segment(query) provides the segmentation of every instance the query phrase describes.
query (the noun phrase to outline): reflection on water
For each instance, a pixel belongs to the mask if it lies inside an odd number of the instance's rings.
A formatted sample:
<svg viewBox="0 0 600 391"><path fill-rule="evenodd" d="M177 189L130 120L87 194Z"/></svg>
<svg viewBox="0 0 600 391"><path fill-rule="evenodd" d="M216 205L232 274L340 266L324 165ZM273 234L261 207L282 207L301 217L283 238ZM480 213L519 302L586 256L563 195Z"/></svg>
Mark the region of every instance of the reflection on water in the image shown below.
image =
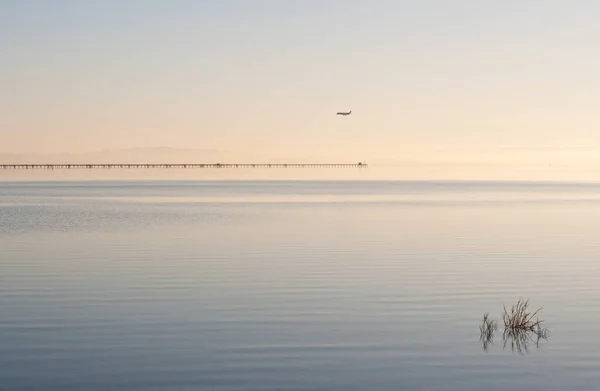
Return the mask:
<svg viewBox="0 0 600 391"><path fill-rule="evenodd" d="M522 355L530 352L530 348L535 347L538 351L541 347L542 343L548 340L548 332L538 332L529 330L505 329L502 335L503 345L503 349L510 347L511 351ZM494 339L496 334L496 330L487 330L480 333L480 341L485 352L488 352L490 346L494 344Z"/></svg>
<svg viewBox="0 0 600 391"><path fill-rule="evenodd" d="M548 333L544 331L521 330L515 329L506 329L503 333L503 347L511 346L510 347L513 353L524 354L529 353L529 348L533 346L538 350L541 348L541 343L547 341L548 337Z"/></svg>
<svg viewBox="0 0 600 391"><path fill-rule="evenodd" d="M497 391L526 389L532 391L595 390L600 380L600 340L596 339L600 304L600 185L409 182L333 182L175 181L0 183L0 390L132 391L179 390L250 391L476 390ZM506 333L498 313L499 330L482 340L488 353L483 353L473 328L486 310L497 308L523 294L544 304L544 316L553 331L551 344L534 335ZM532 352L543 344L537 354L511 355L510 350Z"/></svg>

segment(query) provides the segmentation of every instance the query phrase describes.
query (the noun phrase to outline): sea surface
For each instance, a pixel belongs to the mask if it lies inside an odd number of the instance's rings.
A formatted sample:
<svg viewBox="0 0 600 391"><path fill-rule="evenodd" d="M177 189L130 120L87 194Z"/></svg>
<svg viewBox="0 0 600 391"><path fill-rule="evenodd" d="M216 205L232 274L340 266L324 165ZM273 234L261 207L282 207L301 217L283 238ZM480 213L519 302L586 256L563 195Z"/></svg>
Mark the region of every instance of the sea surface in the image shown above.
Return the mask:
<svg viewBox="0 0 600 391"><path fill-rule="evenodd" d="M467 390L597 390L600 382L600 184L511 182L419 181L218 181L169 180L59 181L0 181L0 390L112 390L259 390ZM498 321L504 305L510 306L520 298L529 299L533 310L543 306L540 316L550 331L547 339L526 338L524 346L502 337L502 324L494 340L484 347L478 327L485 311Z"/></svg>

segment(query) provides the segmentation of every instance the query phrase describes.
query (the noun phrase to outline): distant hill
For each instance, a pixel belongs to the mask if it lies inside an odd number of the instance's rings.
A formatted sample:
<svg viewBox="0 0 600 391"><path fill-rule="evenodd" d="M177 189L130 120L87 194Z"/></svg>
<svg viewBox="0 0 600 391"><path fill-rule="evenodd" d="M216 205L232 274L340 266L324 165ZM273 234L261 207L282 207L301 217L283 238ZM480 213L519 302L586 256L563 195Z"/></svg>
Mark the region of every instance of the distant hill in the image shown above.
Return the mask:
<svg viewBox="0 0 600 391"><path fill-rule="evenodd" d="M103 150L79 154L71 153L44 154L28 153L0 153L0 164L63 164L112 163L116 164L157 163L180 163L184 164L199 163L339 163L356 163L361 159L342 159L325 155L294 155L280 154L275 151L273 153L257 154L229 151L221 151L214 149L193 149L161 147L153 148L138 148L115 150Z"/></svg>
<svg viewBox="0 0 600 391"><path fill-rule="evenodd" d="M138 148L118 150L102 150L94 152L74 154L70 153L46 154L24 153L0 153L0 164L24 164L28 163L35 164L86 163L207 163L211 163L241 161L248 161L248 159L257 159L257 157L247 154L243 154L230 152L223 152L212 149L186 149L163 147L157 147L155 148Z"/></svg>

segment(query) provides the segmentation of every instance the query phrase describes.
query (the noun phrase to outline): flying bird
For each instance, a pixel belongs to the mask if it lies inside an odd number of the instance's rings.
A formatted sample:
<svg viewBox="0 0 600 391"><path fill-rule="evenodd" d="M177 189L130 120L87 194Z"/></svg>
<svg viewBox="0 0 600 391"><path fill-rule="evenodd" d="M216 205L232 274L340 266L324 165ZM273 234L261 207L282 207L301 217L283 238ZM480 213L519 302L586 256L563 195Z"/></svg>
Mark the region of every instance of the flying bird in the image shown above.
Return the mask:
<svg viewBox="0 0 600 391"><path fill-rule="evenodd" d="M337 112L336 115L340 115L345 116L349 115L353 112L351 110L347 112Z"/></svg>

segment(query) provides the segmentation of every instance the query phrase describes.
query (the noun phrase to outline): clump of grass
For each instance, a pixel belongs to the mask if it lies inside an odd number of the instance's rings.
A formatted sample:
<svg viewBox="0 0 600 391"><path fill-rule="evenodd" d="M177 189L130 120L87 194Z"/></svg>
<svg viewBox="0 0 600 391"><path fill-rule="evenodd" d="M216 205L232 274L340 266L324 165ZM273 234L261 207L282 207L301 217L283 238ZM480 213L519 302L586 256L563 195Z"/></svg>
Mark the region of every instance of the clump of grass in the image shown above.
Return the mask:
<svg viewBox="0 0 600 391"><path fill-rule="evenodd" d="M529 312L529 301L527 300L519 299L515 305L514 304L509 312L504 305L504 311L502 315L502 319L506 330L513 331L531 332L542 336L547 334L547 329L542 326L543 322L537 315L541 310L541 308L533 312Z"/></svg>
<svg viewBox="0 0 600 391"><path fill-rule="evenodd" d="M482 336L488 336L493 335L493 333L497 330L498 326L497 321L489 318L489 313L485 313L483 317L482 324L479 326L481 333Z"/></svg>
<svg viewBox="0 0 600 391"><path fill-rule="evenodd" d="M504 347L509 344L514 352L524 353L528 351L528 346L531 342L539 349L540 343L548 338L548 329L543 326L544 321L539 319L538 315L541 310L541 308L533 312L529 310L529 300L519 299L516 304L511 307L510 312L504 305L504 311L502 317L505 329L503 333ZM493 343L494 334L498 327L498 323L489 317L489 313L485 313L483 317L482 324L479 326L481 334L480 339L483 344L484 351L487 351L489 344Z"/></svg>
<svg viewBox="0 0 600 391"><path fill-rule="evenodd" d="M479 326L480 330L480 340L483 344L484 351L487 351L489 345L493 343L494 335L498 327L498 324L496 320L490 319L489 313L485 313L483 317L482 324Z"/></svg>

